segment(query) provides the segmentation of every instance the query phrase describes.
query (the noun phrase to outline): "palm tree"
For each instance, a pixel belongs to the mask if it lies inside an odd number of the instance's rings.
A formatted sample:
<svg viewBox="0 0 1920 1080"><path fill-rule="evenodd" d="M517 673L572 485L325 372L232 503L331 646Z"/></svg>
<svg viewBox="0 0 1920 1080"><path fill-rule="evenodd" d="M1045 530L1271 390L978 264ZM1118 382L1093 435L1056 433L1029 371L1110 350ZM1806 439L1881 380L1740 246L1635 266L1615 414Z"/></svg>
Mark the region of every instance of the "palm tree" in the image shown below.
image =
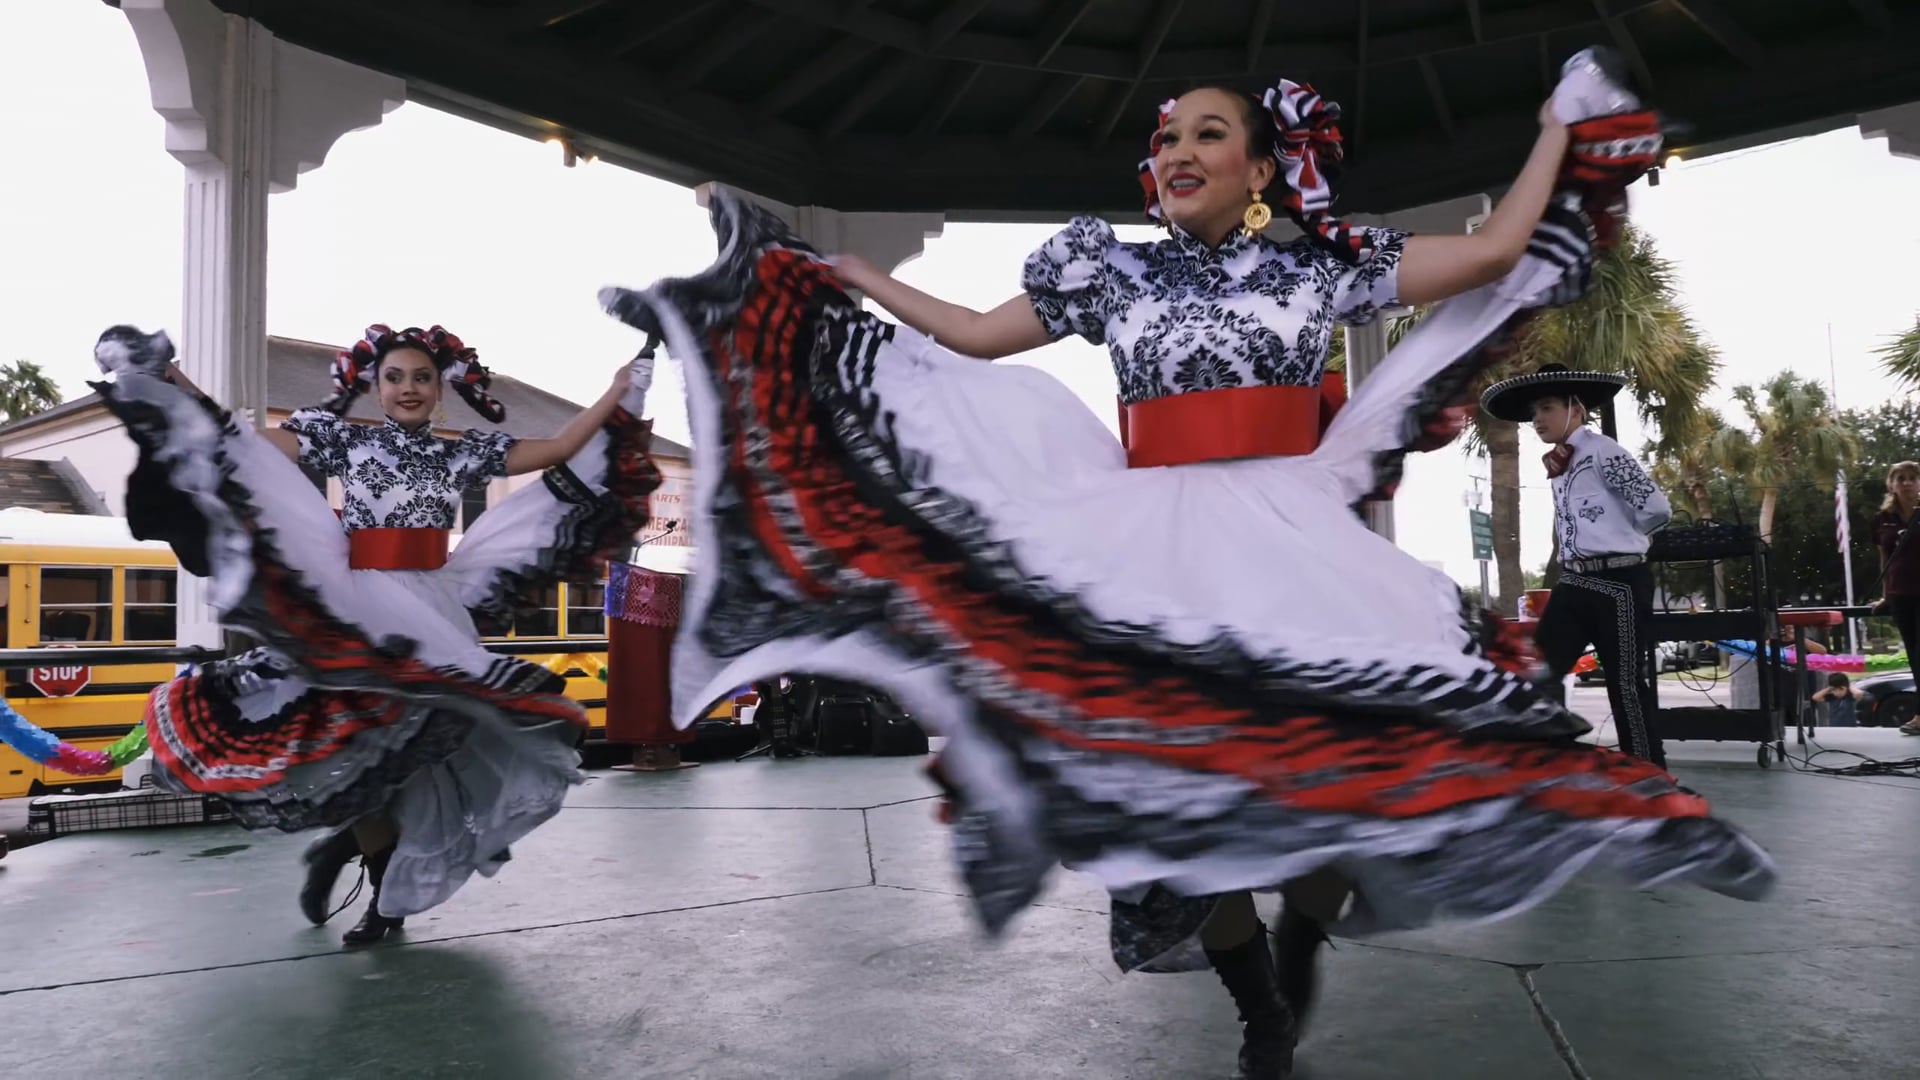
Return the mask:
<svg viewBox="0 0 1920 1080"><path fill-rule="evenodd" d="M1696 520L1707 520L1713 517L1709 486L1711 481L1721 474L1725 464L1714 452L1714 435L1725 428L1725 421L1717 409L1703 408L1696 415L1696 423L1687 431L1665 431L1666 439L1648 442L1643 449L1644 455L1652 462L1651 475L1663 489L1684 495Z"/></svg>
<svg viewBox="0 0 1920 1080"><path fill-rule="evenodd" d="M1823 491L1832 491L1836 473L1858 459L1858 438L1837 420L1826 392L1816 381L1799 377L1785 370L1760 386L1740 385L1733 392L1752 426L1752 432L1723 427L1711 439L1713 455L1728 472L1744 477L1761 499L1759 527L1762 539L1771 542L1773 522L1780 486L1791 477L1812 474Z"/></svg>
<svg viewBox="0 0 1920 1080"><path fill-rule="evenodd" d="M1889 375L1910 385L1920 386L1920 318L1916 318L1913 327L1891 339L1876 352L1881 358L1883 368Z"/></svg>
<svg viewBox="0 0 1920 1080"><path fill-rule="evenodd" d="M29 361L21 360L11 364L0 364L0 413L6 421L16 420L35 415L61 403L63 397L57 386L38 365Z"/></svg>
<svg viewBox="0 0 1920 1080"><path fill-rule="evenodd" d="M1703 408L1695 412L1690 423L1682 427L1663 425L1660 440L1646 442L1643 453L1652 463L1650 471L1654 480L1661 488L1684 498L1695 520L1704 522L1713 518L1711 483L1729 471L1729 464L1717 450L1715 435L1725 428L1724 417L1715 409ZM1713 570L1716 609L1726 608L1724 567L1716 560Z"/></svg>
<svg viewBox="0 0 1920 1080"><path fill-rule="evenodd" d="M1484 371L1473 391L1476 397L1487 385L1555 361L1578 370L1625 373L1641 420L1659 433L1656 445L1680 445L1702 424L1701 398L1712 385L1720 363L1714 349L1700 336L1676 297L1672 265L1658 254L1651 236L1627 225L1615 245L1596 258L1592 290L1573 305L1541 310L1521 329L1507 358ZM1500 611L1513 611L1526 582L1520 559L1520 442L1518 425L1494 419L1476 410L1466 438L1466 448L1490 458L1492 522ZM1389 342L1396 342L1426 313L1423 308L1389 326Z"/></svg>

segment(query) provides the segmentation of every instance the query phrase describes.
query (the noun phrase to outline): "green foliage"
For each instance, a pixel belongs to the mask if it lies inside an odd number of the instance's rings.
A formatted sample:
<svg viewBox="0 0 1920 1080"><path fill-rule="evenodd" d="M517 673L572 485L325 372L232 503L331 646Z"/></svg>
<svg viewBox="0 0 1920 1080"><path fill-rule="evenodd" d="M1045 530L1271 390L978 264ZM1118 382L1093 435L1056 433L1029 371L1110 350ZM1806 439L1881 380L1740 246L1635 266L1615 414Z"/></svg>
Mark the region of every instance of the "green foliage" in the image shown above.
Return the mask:
<svg viewBox="0 0 1920 1080"><path fill-rule="evenodd" d="M1835 471L1812 454L1792 455L1766 465L1763 475L1771 477L1776 500L1772 540L1772 573L1782 604L1842 604L1846 595L1844 565L1837 543L1834 509ZM1920 434L1920 403L1899 400L1868 409L1825 414L1825 425L1838 433L1820 436L1828 442L1852 448L1844 463L1856 601L1867 604L1880 596L1880 567L1867 523L1884 500L1886 471L1891 464L1916 457L1916 436ZM1752 480L1759 467L1718 467L1710 448L1692 447L1656 456L1654 474L1672 500L1680 523L1698 516L1703 508L1712 519L1758 524L1767 491ZM1670 589L1678 593L1711 595L1711 576L1703 566L1668 569ZM1741 607L1751 602L1744 572L1732 572L1727 579L1728 604ZM1742 432L1749 452L1762 441L1752 432ZM1757 405L1772 395L1748 392ZM1780 376L1765 385L1770 387L1792 376Z"/></svg>
<svg viewBox="0 0 1920 1080"><path fill-rule="evenodd" d="M1629 378L1627 392L1659 446L1684 446L1699 439L1707 421L1700 406L1718 371L1720 361L1711 345L1700 335L1677 298L1673 266L1659 255L1651 236L1628 225L1616 246L1595 260L1593 289L1575 304L1538 311L1522 328L1508 357L1484 371L1472 392L1476 396L1493 383L1557 361L1577 370L1625 373ZM1476 411L1465 438L1466 451L1492 458L1492 508L1500 610L1510 610L1527 584L1519 563L1518 427ZM1389 325L1389 343L1397 343L1427 312L1422 309Z"/></svg>
<svg viewBox="0 0 1920 1080"><path fill-rule="evenodd" d="M23 359L10 364L0 364L0 417L8 421L22 419L35 415L61 403L62 395L55 383L37 364Z"/></svg>
<svg viewBox="0 0 1920 1080"><path fill-rule="evenodd" d="M1883 369L1891 376L1911 386L1920 386L1920 318L1916 318L1914 325L1904 332L1893 337L1876 352L1881 359Z"/></svg>

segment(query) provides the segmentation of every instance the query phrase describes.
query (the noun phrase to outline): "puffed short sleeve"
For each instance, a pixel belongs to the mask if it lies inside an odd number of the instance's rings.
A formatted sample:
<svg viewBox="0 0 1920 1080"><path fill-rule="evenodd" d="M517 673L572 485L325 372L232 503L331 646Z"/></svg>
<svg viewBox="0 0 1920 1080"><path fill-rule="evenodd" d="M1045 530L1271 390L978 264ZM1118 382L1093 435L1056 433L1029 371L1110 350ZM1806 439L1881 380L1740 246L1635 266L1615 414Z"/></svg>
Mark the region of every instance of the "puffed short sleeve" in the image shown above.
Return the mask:
<svg viewBox="0 0 1920 1080"><path fill-rule="evenodd" d="M507 453L517 440L505 432L468 429L454 445L450 463L457 490L467 490L507 474Z"/></svg>
<svg viewBox="0 0 1920 1080"><path fill-rule="evenodd" d="M1097 217L1079 216L1030 255L1022 268L1021 287L1028 294L1034 310L1051 340L1077 335L1096 344L1105 344L1112 292L1111 283L1114 271L1110 257L1119 241L1110 225Z"/></svg>
<svg viewBox="0 0 1920 1080"><path fill-rule="evenodd" d="M1381 309L1398 306L1398 268L1408 236L1403 230L1375 226L1368 230L1372 255L1355 265L1343 262L1330 253L1320 252L1332 276L1330 293L1334 317L1339 322L1352 325L1362 325L1373 321Z"/></svg>
<svg viewBox="0 0 1920 1080"><path fill-rule="evenodd" d="M351 423L326 408L309 407L296 410L281 424L281 428L296 435L299 449L299 464L332 477L345 476L349 468L348 451L351 441Z"/></svg>

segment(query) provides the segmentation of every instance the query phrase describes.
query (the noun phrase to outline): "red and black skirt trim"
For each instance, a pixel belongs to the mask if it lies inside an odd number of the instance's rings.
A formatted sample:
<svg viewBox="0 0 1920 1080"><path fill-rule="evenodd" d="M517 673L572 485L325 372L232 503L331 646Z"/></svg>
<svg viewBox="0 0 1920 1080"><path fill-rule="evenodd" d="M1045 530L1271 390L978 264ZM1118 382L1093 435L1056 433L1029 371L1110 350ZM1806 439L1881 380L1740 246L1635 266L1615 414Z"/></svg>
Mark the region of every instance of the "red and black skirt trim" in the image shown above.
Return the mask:
<svg viewBox="0 0 1920 1080"><path fill-rule="evenodd" d="M1009 763L991 783L976 768L943 769L957 799L955 832L962 873L985 923L996 931L1034 898L1050 866L1155 868L1143 875L1186 894L1272 884L1337 861L1355 878L1380 926L1503 915L1538 901L1587 860L1608 865L1638 883L1680 876L1735 895L1757 895L1772 879L1767 856L1652 765L1576 743L1588 726L1486 655L1471 677L1393 661L1390 650L1346 664L1311 663L1281 651L1253 654L1226 628L1208 642L1178 641L1155 626L1101 620L1067 588L1028 572L989 527L988 510L925 481L923 463L893 436L897 419L872 388L895 331L858 310L821 261L770 215L722 195L711 204L723 256L707 273L640 292L606 293L612 313L648 331L664 330L693 383L705 465L700 503L705 585L681 637L724 664L785 641L875 640L893 660L866 675L883 686L935 664L952 707L932 712L946 733ZM1203 799L1159 798L1168 784L1207 790ZM1454 395L1442 387L1432 405L1443 410ZM1431 419L1408 417L1410 437Z"/></svg>

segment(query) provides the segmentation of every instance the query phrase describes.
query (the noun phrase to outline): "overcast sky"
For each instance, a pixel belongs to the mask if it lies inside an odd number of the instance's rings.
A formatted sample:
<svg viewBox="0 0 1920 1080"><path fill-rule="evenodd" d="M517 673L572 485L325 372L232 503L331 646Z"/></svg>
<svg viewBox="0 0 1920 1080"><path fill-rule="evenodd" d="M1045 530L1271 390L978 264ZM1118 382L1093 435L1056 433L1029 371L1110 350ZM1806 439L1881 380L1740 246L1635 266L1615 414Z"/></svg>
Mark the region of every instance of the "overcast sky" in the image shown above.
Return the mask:
<svg viewBox="0 0 1920 1080"><path fill-rule="evenodd" d="M409 104L374 129L342 138L325 164L271 202L268 329L278 335L342 344L371 322L445 325L476 347L489 366L578 401L592 400L635 345L633 333L599 313L593 299L602 284L644 285L660 276L698 271L715 253L711 232L689 189L602 164L563 169L558 149ZM0 360L34 359L73 397L86 392L92 340L113 322L178 329L181 305L181 168L166 152L135 39L117 9L84 0L8 0L0 6L0 98L6 105L7 163L0 176ZM1866 407L1896 392L1871 358L1871 350L1920 311L1913 270L1920 260L1920 162L1895 158L1851 128L1685 165L1656 188L1635 187L1634 216L1679 268L1683 298L1726 362L1717 396L1786 368L1827 381L1830 326L1840 404ZM950 301L989 307L1015 292L1021 259L1056 226L954 224L899 276ZM1397 502L1401 546L1467 582L1477 582L1461 495L1486 464L1450 449L1414 458ZM1062 378L1111 426L1115 385L1102 350L1070 341L1022 358ZM1546 559L1550 517L1536 441L1523 435L1524 562L1533 567ZM677 370L667 364L652 399L661 435L687 438ZM1622 440L1637 448L1640 435L1628 421Z"/></svg>

